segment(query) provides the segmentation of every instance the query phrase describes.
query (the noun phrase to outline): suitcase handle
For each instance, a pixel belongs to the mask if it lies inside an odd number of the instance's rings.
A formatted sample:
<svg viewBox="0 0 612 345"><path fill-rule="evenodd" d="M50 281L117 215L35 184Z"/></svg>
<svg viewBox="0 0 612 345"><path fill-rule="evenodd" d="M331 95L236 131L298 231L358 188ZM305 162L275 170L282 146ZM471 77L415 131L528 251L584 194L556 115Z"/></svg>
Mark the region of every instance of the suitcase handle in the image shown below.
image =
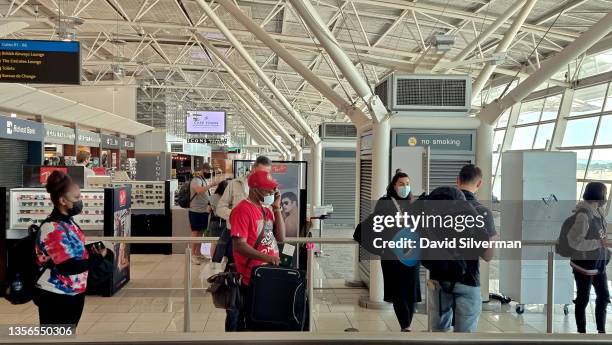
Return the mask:
<svg viewBox="0 0 612 345"><path fill-rule="evenodd" d="M298 292L303 285L303 283L302 283L298 285L294 292L293 304L292 311L293 316L297 324L300 324L300 322L297 316L296 317L296 312L297 294Z"/></svg>

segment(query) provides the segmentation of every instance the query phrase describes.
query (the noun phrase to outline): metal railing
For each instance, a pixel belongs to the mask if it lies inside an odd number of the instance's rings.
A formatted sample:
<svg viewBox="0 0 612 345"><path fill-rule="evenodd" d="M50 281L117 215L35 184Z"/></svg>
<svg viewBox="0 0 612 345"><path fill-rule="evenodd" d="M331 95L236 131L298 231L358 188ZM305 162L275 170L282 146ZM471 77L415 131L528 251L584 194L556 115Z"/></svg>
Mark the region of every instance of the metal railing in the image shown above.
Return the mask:
<svg viewBox="0 0 612 345"><path fill-rule="evenodd" d="M210 242L215 244L218 240L218 237L111 237L98 237L90 236L87 241L106 241L116 243L145 243L149 244L158 243L165 243L188 244L185 250L185 273L184 296L184 332L190 332L191 326L191 291L192 287L191 262L191 248L190 244ZM551 248L547 254L547 288L546 311L546 333L553 334L554 316L553 308L555 283L554 280L554 260L555 254L553 249L556 241L538 240L540 241L522 241L522 246L538 246ZM309 332L313 331L312 325L314 324L313 316L314 306L314 250L307 250L307 291L309 311ZM293 237L285 239L284 243L305 244L309 243L316 244L345 244L358 246L358 243L351 239L330 237L324 238L300 238ZM427 313L429 319L429 303L427 303ZM609 240L608 247L612 244ZM428 331L430 331L429 325L428 321ZM426 293L430 293L428 289Z"/></svg>

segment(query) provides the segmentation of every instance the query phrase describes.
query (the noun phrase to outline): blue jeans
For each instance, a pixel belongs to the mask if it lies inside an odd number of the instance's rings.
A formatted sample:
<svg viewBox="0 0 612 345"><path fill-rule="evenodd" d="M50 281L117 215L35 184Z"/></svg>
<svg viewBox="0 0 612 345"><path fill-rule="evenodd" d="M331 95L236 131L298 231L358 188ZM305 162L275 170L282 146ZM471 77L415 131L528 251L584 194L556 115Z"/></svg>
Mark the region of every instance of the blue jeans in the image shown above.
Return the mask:
<svg viewBox="0 0 612 345"><path fill-rule="evenodd" d="M434 280L430 280L433 285L433 289L429 283L428 288L430 292L429 301L429 321L433 332L445 332L449 331L454 322L454 332L473 332L476 330L482 306L480 287L476 286L470 286L458 283L453 286L448 282L439 282Z"/></svg>

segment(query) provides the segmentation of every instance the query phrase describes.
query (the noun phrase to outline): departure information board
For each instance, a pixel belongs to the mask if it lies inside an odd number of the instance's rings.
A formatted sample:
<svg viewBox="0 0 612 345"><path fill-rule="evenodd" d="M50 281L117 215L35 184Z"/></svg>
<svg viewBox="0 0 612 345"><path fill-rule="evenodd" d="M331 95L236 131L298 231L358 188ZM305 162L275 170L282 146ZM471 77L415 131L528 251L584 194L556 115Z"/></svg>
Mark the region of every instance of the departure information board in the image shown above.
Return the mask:
<svg viewBox="0 0 612 345"><path fill-rule="evenodd" d="M81 69L80 48L79 42L28 40L14 40L0 39L0 82L7 83L65 84L80 84Z"/></svg>

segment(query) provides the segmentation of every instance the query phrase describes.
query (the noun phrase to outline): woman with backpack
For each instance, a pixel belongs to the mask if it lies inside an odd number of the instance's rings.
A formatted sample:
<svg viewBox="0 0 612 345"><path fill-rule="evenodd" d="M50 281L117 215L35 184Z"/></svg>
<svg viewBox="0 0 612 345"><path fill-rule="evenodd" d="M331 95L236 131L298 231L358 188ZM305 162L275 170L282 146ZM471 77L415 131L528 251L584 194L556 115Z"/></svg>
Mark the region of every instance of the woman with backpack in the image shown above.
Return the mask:
<svg viewBox="0 0 612 345"><path fill-rule="evenodd" d="M420 302L421 298L419 270L419 265L409 266L405 265L396 258L390 258L386 253L381 260L382 271L384 280L384 300L392 304L402 332L410 332L410 327L416 308L416 303ZM398 212L402 213L408 211L412 197L410 186L410 179L408 175L402 171L398 171L394 176L388 186L386 195L380 198L377 203L375 209L374 214L379 215L394 215ZM390 231L389 228L384 231Z"/></svg>
<svg viewBox="0 0 612 345"><path fill-rule="evenodd" d="M586 333L586 318L585 311L589 301L591 285L595 288L596 295L595 317L598 333L605 333L606 317L606 309L609 302L609 293L606 272L606 266L609 259L609 253L606 245L607 239L606 220L603 208L607 199L607 187L601 182L591 182L586 185L582 201L578 203L575 209L575 221L568 233L568 242L573 251L570 264L574 274L577 292L575 302L575 317L578 333Z"/></svg>
<svg viewBox="0 0 612 345"><path fill-rule="evenodd" d="M83 310L87 285L88 271L90 267L98 267L107 253L106 248L97 248L93 246L90 252L85 246L85 235L72 217L82 213L83 205L79 186L73 182L70 176L60 171L55 171L48 177L46 189L55 208L41 226L40 235L36 241L35 248L38 265L46 268L38 280L36 286L38 290L34 296L34 302L38 307L40 325L71 325L75 327L79 322Z"/></svg>

